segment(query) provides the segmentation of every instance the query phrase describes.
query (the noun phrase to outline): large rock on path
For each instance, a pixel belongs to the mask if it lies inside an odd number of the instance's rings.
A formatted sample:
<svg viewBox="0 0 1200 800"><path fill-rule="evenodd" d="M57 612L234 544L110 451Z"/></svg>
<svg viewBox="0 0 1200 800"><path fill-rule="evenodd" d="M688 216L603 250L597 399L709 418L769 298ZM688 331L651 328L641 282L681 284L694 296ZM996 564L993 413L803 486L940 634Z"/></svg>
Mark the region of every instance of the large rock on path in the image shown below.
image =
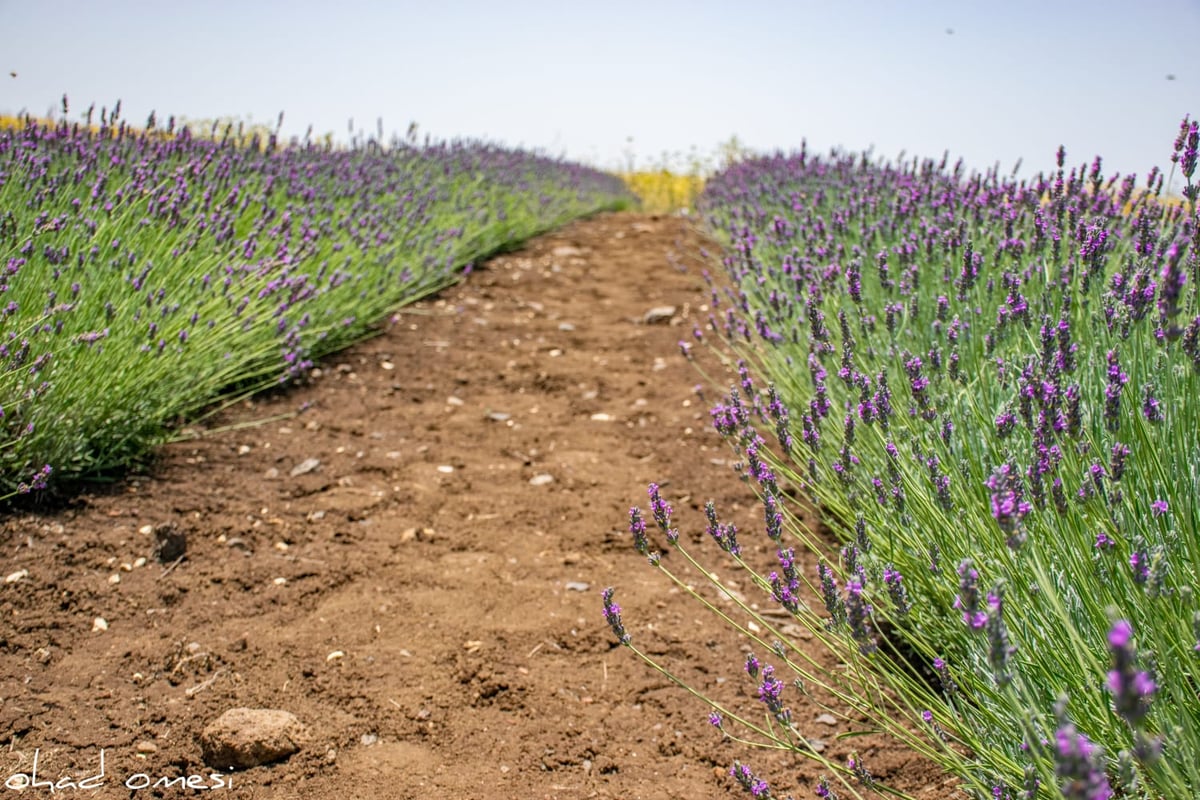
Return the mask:
<svg viewBox="0 0 1200 800"><path fill-rule="evenodd" d="M283 760L299 750L305 735L305 728L294 715L285 710L236 708L227 711L204 729L199 738L205 762L215 769L243 769Z"/></svg>

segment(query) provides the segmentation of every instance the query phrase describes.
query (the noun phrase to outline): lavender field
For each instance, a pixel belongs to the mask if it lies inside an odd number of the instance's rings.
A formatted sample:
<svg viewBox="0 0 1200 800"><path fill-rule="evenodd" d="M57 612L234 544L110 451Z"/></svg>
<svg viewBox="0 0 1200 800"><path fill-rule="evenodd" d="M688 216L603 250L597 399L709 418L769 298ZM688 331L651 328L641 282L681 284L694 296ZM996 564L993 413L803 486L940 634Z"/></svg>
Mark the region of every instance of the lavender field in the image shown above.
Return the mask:
<svg viewBox="0 0 1200 800"><path fill-rule="evenodd" d="M1166 136L1167 171L1106 177L1100 158L1072 165L1060 148L1055 166L1025 180L920 158L895 164L837 150L824 156L800 152L747 159L709 180L700 205L704 221L726 245L725 280L713 279L708 330L697 327L685 351L711 343L734 360L742 378L711 411L712 423L739 455L737 469L762 500L763 530L738 534L709 506L707 532L732 564L707 561L681 544L680 521L651 485L650 513L667 545L710 575L736 566L778 607L835 651L848 667L842 677L817 671L778 621L739 601L755 625L735 624L755 648L744 667L756 685L757 710L733 708L711 699L714 725L731 734L818 760L829 772L816 795L875 796L868 763L827 761L789 708L819 686L957 775L973 797L1185 798L1200 792L1200 599L1200 300L1200 220L1197 216L1197 122L1184 118L1172 147ZM813 502L843 545L836 563L798 516L803 502ZM638 508L630 524L637 550L668 571ZM741 548L750 536L768 536L779 554L773 565L744 560ZM754 797L780 796L746 764L731 774ZM604 610L617 636L631 642L610 592ZM1162 192L1171 179L1183 185L1183 199Z"/></svg>
<svg viewBox="0 0 1200 800"><path fill-rule="evenodd" d="M708 416L737 456L736 471L760 501L761 531L738 530L711 501L698 524L726 560L718 567L679 530L689 525L651 483L648 510L630 509L629 528L638 554L748 639L749 705L705 696L718 734L804 756L825 770L815 795L861 797L890 791L858 754L834 762L817 746L792 707L810 699L860 727L849 735L885 732L950 773L974 796L1015 799L1191 798L1200 790L1200 598L1200 243L1197 123L1185 117L1167 154L1168 166L1140 176L1105 175L1100 157L1071 165L1065 152L1034 178L972 173L944 158L890 162L841 151L743 157L707 181L698 209L702 227L724 249L708 275L707 315L679 345L684 357L707 347L739 376ZM55 481L98 476L136 463L193 422L271 387L304 381L318 360L380 331L390 312L458 282L480 260L574 219L634 202L618 178L578 165L476 142L361 141L348 148L243 136L213 127L204 137L173 122L131 127L115 112L73 123L62 121L23 120L0 130L0 309L0 500L47 491ZM655 549L664 546L704 574L749 623L720 610ZM619 642L670 676L639 644L610 589L603 591L604 616ZM733 766L731 780L757 798L778 796L749 760ZM775 608L768 614L715 576L733 567ZM751 536L765 536L776 558L764 563L743 550ZM839 659L835 670L812 657L810 640ZM807 508L819 509L823 532L805 525ZM840 543L832 558L825 531Z"/></svg>
<svg viewBox="0 0 1200 800"><path fill-rule="evenodd" d="M106 110L81 122L66 122L66 98L61 122L21 119L0 132L0 258L5 264L0 290L4 333L0 348L0 496L41 491L56 479L93 475L130 463L213 404L304 377L316 359L374 332L389 312L457 281L475 261L578 217L628 204L631 197L616 178L570 163L477 142L416 143L371 141L339 149L310 143L281 146L274 137L246 139L229 127L198 134L175 125L134 127Z"/></svg>

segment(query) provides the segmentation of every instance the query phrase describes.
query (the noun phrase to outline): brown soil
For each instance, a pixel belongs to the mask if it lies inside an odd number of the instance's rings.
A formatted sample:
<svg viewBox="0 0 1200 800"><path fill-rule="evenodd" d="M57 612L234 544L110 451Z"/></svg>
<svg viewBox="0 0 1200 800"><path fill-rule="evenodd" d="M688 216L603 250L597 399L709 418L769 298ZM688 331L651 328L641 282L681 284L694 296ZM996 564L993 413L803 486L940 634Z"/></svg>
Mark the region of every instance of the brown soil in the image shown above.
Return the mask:
<svg viewBox="0 0 1200 800"><path fill-rule="evenodd" d="M699 276L702 241L682 220L608 214L570 226L481 266L462 284L402 312L381 336L330 359L310 384L243 404L215 419L202 439L166 446L151 470L72 497L59 510L10 514L3 522L4 575L28 571L0 586L0 780L30 769L36 752L40 779L79 779L96 773L103 749L106 778L96 797L193 797L181 788L130 790L122 785L129 776L208 775L197 739L203 728L231 707L273 708L293 712L308 729L303 748L287 761L237 772L217 796L323 798L663 798L745 796L727 773L735 757L751 763L782 795L811 798L817 767L792 755L746 750L707 725L707 708L616 645L601 615L600 588L615 584L634 641L707 690L753 703L741 640L697 603L688 600L633 552L625 527L630 504L646 505L645 484L659 480L687 530L703 530L702 504L709 498L740 528L747 551L768 554L753 496L729 471L730 456L693 389L700 376L677 352L708 300ZM838 741L855 723L818 724L819 709L793 694L793 713L838 759L856 749L876 776L918 796L946 796L945 777L903 749L875 737ZM187 538L183 560L157 559L154 528L170 526ZM678 308L670 324L645 324L644 312L662 304ZM320 461L310 472L295 469L309 458Z"/></svg>

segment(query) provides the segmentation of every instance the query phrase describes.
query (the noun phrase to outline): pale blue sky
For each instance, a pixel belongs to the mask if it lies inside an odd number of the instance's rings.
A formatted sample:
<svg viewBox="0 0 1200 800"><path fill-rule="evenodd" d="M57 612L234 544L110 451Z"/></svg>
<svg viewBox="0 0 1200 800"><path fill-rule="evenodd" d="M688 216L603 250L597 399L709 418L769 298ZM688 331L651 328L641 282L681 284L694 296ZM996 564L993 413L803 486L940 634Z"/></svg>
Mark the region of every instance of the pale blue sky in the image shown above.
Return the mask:
<svg viewBox="0 0 1200 800"><path fill-rule="evenodd" d="M963 0L740 2L607 0L603 3L441 0L418 2L204 0L0 0L0 111L46 113L67 92L74 112L122 99L126 118L141 124L150 110L196 118L230 115L266 122L285 111L285 134L302 134L308 125L347 139L347 121L372 132L380 116L388 133L403 132L411 121L437 137L483 137L613 167L622 164L629 136L639 165L653 163L664 152L708 151L734 134L755 149L833 146L938 157L945 148L977 169L999 161L1006 171L1022 156L1026 171L1052 166L1055 147L1065 143L1073 163L1102 154L1108 171L1145 173L1155 164L1165 167L1180 117L1200 114L1200 0Z"/></svg>

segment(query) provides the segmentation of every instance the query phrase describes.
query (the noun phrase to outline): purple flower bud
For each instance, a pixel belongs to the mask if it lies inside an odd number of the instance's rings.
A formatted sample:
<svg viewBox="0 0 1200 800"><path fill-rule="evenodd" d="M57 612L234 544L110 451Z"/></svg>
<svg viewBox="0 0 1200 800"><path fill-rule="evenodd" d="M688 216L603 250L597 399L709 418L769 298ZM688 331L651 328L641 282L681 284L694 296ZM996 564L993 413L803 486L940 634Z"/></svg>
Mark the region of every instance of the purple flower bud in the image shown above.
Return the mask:
<svg viewBox="0 0 1200 800"><path fill-rule="evenodd" d="M786 726L790 724L791 716L790 710L783 706L782 694L785 684L775 677L775 668L770 665L766 665L761 668L761 681L757 690L757 697L768 709L778 722Z"/></svg>
<svg viewBox="0 0 1200 800"><path fill-rule="evenodd" d="M957 692L957 687L950 673L949 668L945 661L940 657L935 657L932 664L935 672L938 677L943 692L947 697L951 697Z"/></svg>
<svg viewBox="0 0 1200 800"><path fill-rule="evenodd" d="M748 766L735 761L730 770L730 774L752 797L762 799L769 799L771 795L768 784L754 775Z"/></svg>
<svg viewBox="0 0 1200 800"><path fill-rule="evenodd" d="M1115 622L1109 632L1108 639L1113 658L1113 668L1108 674L1108 687L1114 698L1115 711L1134 728L1139 728L1147 713L1157 684L1147 672L1137 670L1132 627L1128 621L1122 619Z"/></svg>
<svg viewBox="0 0 1200 800"><path fill-rule="evenodd" d="M1102 749L1093 743L1070 723L1064 721L1056 731L1055 740L1055 769L1059 782L1059 787L1065 800L1108 800L1113 795L1105 773L1105 759Z"/></svg>
<svg viewBox="0 0 1200 800"><path fill-rule="evenodd" d="M818 564L818 571L825 608L831 615L830 625L835 627L845 620L845 607L838 590L837 584L832 571L823 559Z"/></svg>
<svg viewBox="0 0 1200 800"><path fill-rule="evenodd" d="M866 656L877 649L871 618L873 613L873 607L866 601L863 584L858 576L847 579L845 605L847 621L850 627L851 634L855 641L859 643L859 651Z"/></svg>
<svg viewBox="0 0 1200 800"><path fill-rule="evenodd" d="M1128 375L1121 370L1116 351L1111 349L1107 354L1108 367L1107 374L1107 385L1105 391L1105 398L1104 417L1107 429L1114 432L1119 429L1119 420L1120 398L1124 386L1128 381Z"/></svg>
<svg viewBox="0 0 1200 800"><path fill-rule="evenodd" d="M674 544L678 538L678 532L671 527L672 507L661 499L658 483L649 483L648 488L648 495L651 502L651 512L656 523L667 537L668 541Z"/></svg>
<svg viewBox="0 0 1200 800"><path fill-rule="evenodd" d="M741 550L736 538L737 530L734 524L722 524L718 520L714 504L710 501L705 504L705 512L708 522L706 531L724 551L736 556L740 555Z"/></svg>
<svg viewBox="0 0 1200 800"><path fill-rule="evenodd" d="M987 601L988 606L986 628L989 645L988 659L997 685L1002 687L1011 682L1012 676L1008 668L1009 660L1017 648L1010 644L1002 617L1003 601L1003 588L998 584L988 596Z"/></svg>
<svg viewBox="0 0 1200 800"><path fill-rule="evenodd" d="M603 608L605 619L614 634L622 645L630 645L631 638L624 628L621 618L621 607L615 603L611 601L615 590L612 586L602 590Z"/></svg>
<svg viewBox="0 0 1200 800"><path fill-rule="evenodd" d="M636 507L631 507L629 511L629 529L633 537L634 544L637 552L644 555L649 551L649 544L646 535L646 528L640 508Z"/></svg>
<svg viewBox="0 0 1200 800"><path fill-rule="evenodd" d="M986 486L991 490L991 507L993 516L1006 536L1008 545L1016 550L1025 540L1022 523L1023 518L1032 510L1030 504L1024 500L1022 483L1019 473L1013 464L1005 464L995 471L986 482Z"/></svg>
<svg viewBox="0 0 1200 800"><path fill-rule="evenodd" d="M959 585L959 592L952 606L961 612L963 623L976 630L982 630L987 620L987 615L981 608L978 586L979 574L974 568L972 560L968 558L961 561L957 571L960 578Z"/></svg>
<svg viewBox="0 0 1200 800"><path fill-rule="evenodd" d="M746 672L752 678L757 678L761 667L759 660L752 654L748 654L746 658L744 667Z"/></svg>
<svg viewBox="0 0 1200 800"><path fill-rule="evenodd" d="M890 596L897 610L902 614L907 614L911 607L908 601L906 589L903 584L903 576L889 564L884 570L883 577Z"/></svg>

